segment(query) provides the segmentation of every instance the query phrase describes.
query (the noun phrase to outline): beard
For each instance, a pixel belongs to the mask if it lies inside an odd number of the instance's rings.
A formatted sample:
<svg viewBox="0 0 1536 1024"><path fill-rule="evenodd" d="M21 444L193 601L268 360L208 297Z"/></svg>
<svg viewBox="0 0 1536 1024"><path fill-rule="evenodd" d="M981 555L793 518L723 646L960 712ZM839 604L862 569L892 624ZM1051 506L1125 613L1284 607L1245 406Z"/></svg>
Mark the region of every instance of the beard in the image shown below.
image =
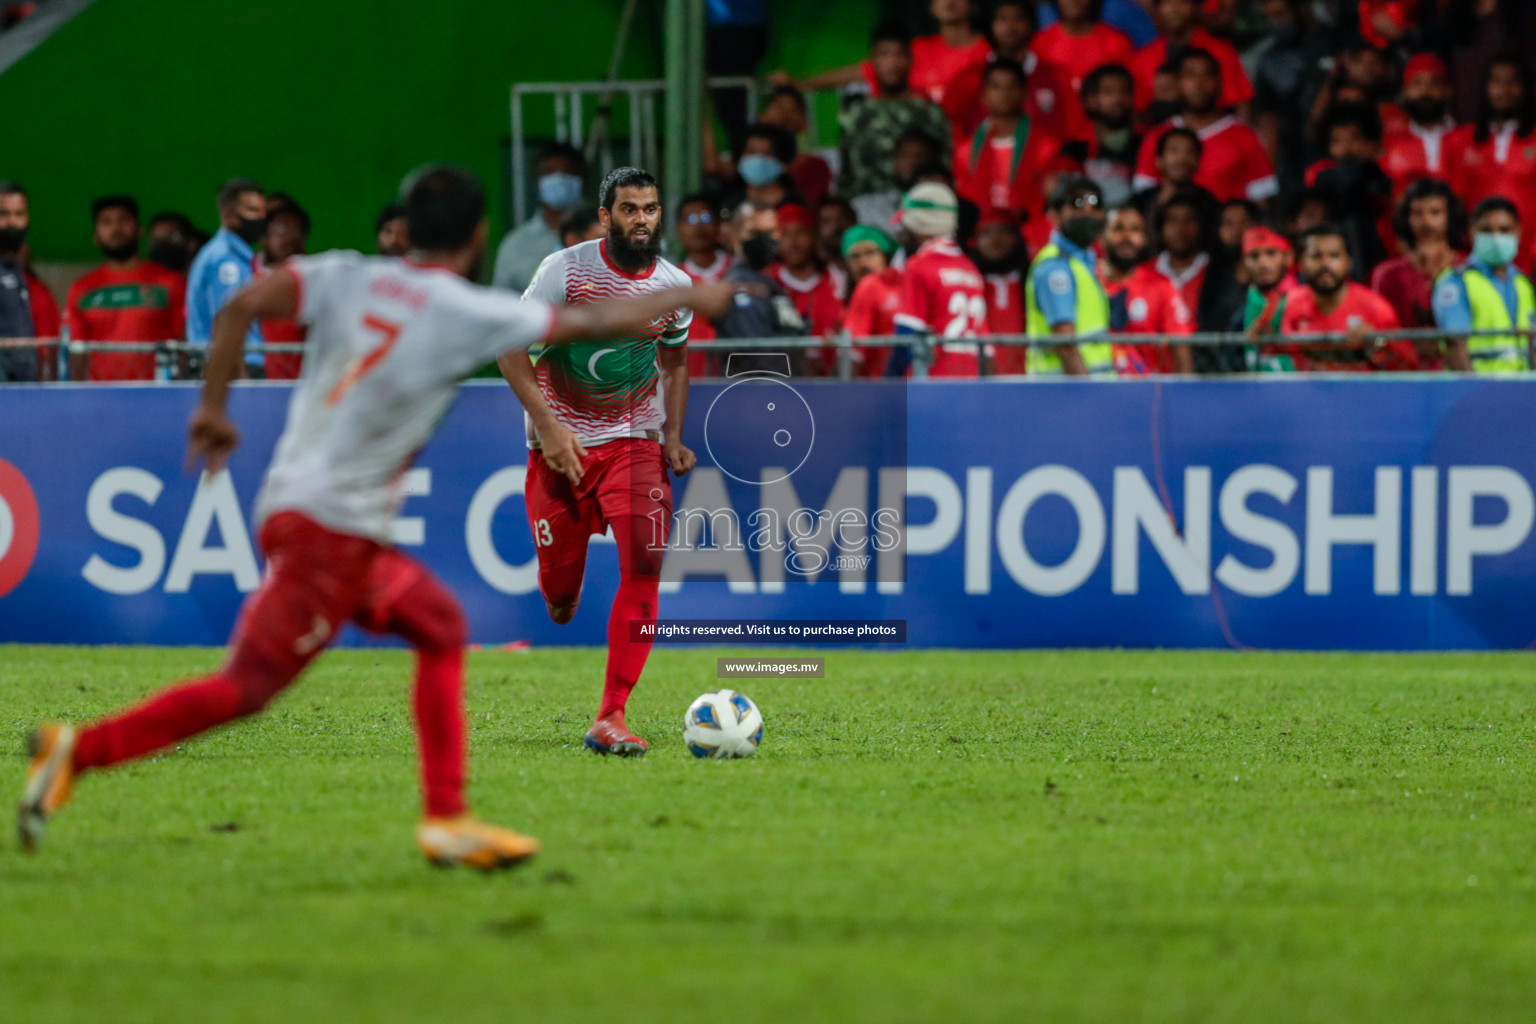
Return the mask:
<svg viewBox="0 0 1536 1024"><path fill-rule="evenodd" d="M1114 268L1122 274L1128 272L1147 260L1150 256L1149 252L1144 248L1129 253L1115 248L1107 248L1105 254L1107 260Z"/></svg>
<svg viewBox="0 0 1536 1024"><path fill-rule="evenodd" d="M623 269L639 271L651 265L659 253L660 244L657 232L652 230L644 240L635 240L618 225L612 225L607 236L609 255Z"/></svg>
<svg viewBox="0 0 1536 1024"><path fill-rule="evenodd" d="M99 249L108 260L116 262L123 262L137 255L139 250L138 241L114 245L99 244Z"/></svg>
<svg viewBox="0 0 1536 1024"><path fill-rule="evenodd" d="M1022 271L1026 265L1022 248L1016 248L1001 257L989 259L977 254L972 257L973 263L983 275L1004 275L1013 271Z"/></svg>
<svg viewBox="0 0 1536 1024"><path fill-rule="evenodd" d="M1331 274L1320 274L1315 276L1308 283L1314 292L1320 295L1329 296L1335 294L1343 287L1345 279L1341 277L1335 277Z"/></svg>
<svg viewBox="0 0 1536 1024"><path fill-rule="evenodd" d="M1443 100L1420 97L1415 99L1402 101L1400 106L1413 122L1423 125L1435 125L1444 119L1448 111L1448 104Z"/></svg>

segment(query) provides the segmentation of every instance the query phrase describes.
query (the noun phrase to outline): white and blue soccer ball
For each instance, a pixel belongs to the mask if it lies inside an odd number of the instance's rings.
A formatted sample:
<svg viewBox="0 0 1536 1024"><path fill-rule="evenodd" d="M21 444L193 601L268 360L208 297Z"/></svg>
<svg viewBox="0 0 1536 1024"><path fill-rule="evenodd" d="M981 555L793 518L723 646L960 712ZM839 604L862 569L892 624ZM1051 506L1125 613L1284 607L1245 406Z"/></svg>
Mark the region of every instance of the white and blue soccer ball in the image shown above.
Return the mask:
<svg viewBox="0 0 1536 1024"><path fill-rule="evenodd" d="M684 738L690 752L696 757L720 759L749 757L756 753L763 736L764 720L759 708L744 695L729 688L704 693L690 705L685 715Z"/></svg>

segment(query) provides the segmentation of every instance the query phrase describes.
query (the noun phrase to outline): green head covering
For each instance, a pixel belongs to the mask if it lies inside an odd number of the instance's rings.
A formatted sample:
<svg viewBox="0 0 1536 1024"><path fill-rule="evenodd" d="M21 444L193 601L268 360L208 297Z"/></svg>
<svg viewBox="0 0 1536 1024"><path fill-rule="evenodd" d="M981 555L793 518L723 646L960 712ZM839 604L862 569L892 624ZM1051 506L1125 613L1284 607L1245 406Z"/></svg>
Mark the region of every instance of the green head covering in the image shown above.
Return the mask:
<svg viewBox="0 0 1536 1024"><path fill-rule="evenodd" d="M846 256L854 245L863 242L873 242L889 259L896 251L896 243L888 234L876 228L865 225L855 225L844 232L841 241L841 253Z"/></svg>

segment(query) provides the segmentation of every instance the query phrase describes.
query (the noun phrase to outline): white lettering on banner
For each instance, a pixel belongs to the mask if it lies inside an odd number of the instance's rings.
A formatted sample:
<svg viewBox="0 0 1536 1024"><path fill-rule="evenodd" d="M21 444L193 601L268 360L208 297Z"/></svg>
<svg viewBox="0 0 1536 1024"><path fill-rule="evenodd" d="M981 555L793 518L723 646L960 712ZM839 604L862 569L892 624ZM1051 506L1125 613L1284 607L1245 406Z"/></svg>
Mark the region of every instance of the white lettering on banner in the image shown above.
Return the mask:
<svg viewBox="0 0 1536 1024"><path fill-rule="evenodd" d="M1331 594L1332 546L1350 544L1374 546L1373 591L1380 595L1395 595L1401 592L1402 470L1397 467L1377 467L1375 471L1375 511L1367 515L1336 514L1333 510L1334 470L1330 467L1310 467L1307 475L1305 593L1312 595Z"/></svg>
<svg viewBox="0 0 1536 1024"><path fill-rule="evenodd" d="M906 560L910 544L909 529L906 524L906 496L910 475L906 467L884 467L879 470L876 530L887 529L893 534L892 543L877 545L876 561L877 569L877 593L891 595L902 594ZM955 521L959 520L959 494L955 491ZM953 488L953 482L944 478Z"/></svg>
<svg viewBox="0 0 1536 1024"><path fill-rule="evenodd" d="M991 592L991 531L993 470L988 467L969 467L966 476L965 535L964 560L964 591L968 594L986 594Z"/></svg>
<svg viewBox="0 0 1536 1024"><path fill-rule="evenodd" d="M243 592L255 590L260 576L248 529L228 470L223 470L211 478L205 471L201 476L167 575L164 589L168 593L184 593L190 589L192 578L197 575L223 574L232 576L236 587ZM216 523L223 546L211 547L207 544L210 527Z"/></svg>
<svg viewBox="0 0 1536 1024"><path fill-rule="evenodd" d="M1261 494L1272 496L1284 504L1289 502L1299 485L1294 476L1276 467L1265 465L1249 465L1234 472L1223 485L1219 499L1219 513L1224 529L1239 540L1267 549L1272 555L1270 565L1262 569L1249 566L1230 553L1223 558L1216 571L1216 579L1237 594L1253 597L1273 596L1285 590L1294 579L1299 565L1299 545L1293 532L1281 522L1249 510L1247 503L1250 495Z"/></svg>
<svg viewBox="0 0 1536 1024"><path fill-rule="evenodd" d="M761 512L772 513L761 518L767 533L750 546L761 554L759 569L759 593L783 593L787 568L808 582L814 582L828 565L834 546L842 555L864 555L868 547L868 532L848 527L868 523L869 469L850 466L839 472L825 502L827 510L838 510L834 515L816 514L801 501L788 472L778 467L763 467L759 501ZM866 563L858 558L842 560L839 572L840 593L865 593L867 582Z"/></svg>
<svg viewBox="0 0 1536 1024"><path fill-rule="evenodd" d="M1116 467L1114 474L1112 567L1112 593L1129 595L1139 593L1139 533L1143 530L1184 594L1191 595L1209 593L1211 473L1209 467L1187 466L1184 481L1184 536L1181 540L1176 526L1139 467Z"/></svg>
<svg viewBox="0 0 1536 1024"><path fill-rule="evenodd" d="M491 526L497 509L510 497L525 493L527 467L514 467L501 468L483 482L472 497L465 517L465 537L468 554L475 569L485 583L500 592L512 595L530 594L537 590L537 554L521 566L509 564L497 552L491 532Z"/></svg>
<svg viewBox="0 0 1536 1024"><path fill-rule="evenodd" d="M399 516L390 525L390 538L392 543L402 546L421 546L425 544L425 520L420 517L411 517ZM430 496L432 488L432 473L429 468L418 467L407 470L402 480L402 487L407 498L419 496L424 497Z"/></svg>
<svg viewBox="0 0 1536 1024"><path fill-rule="evenodd" d="M113 500L120 495L134 496L152 507L163 490L163 483L151 473L135 467L120 467L105 471L94 481L87 495L86 510L88 524L95 533L105 540L134 549L138 554L137 564L126 567L115 565L96 553L92 554L82 569L82 577L99 590L118 595L131 595L145 592L155 585L165 567L166 549L162 536L152 525L118 511L113 506Z"/></svg>
<svg viewBox="0 0 1536 1024"><path fill-rule="evenodd" d="M1463 596L1472 594L1472 565L1474 556L1505 554L1518 548L1530 534L1536 515L1536 507L1530 485L1520 474L1506 467L1488 466L1484 467L1451 467L1448 473L1446 563L1447 595ZM1474 518L1477 497L1490 497L1502 500L1505 506L1505 517L1497 523L1477 525Z"/></svg>
<svg viewBox="0 0 1536 1024"><path fill-rule="evenodd" d="M1433 596L1437 590L1438 530L1438 497L1439 473L1437 468L1421 466L1412 468L1411 475L1410 593L1415 596Z"/></svg>
<svg viewBox="0 0 1536 1024"><path fill-rule="evenodd" d="M664 557L660 589L662 593L676 593L689 576L725 577L730 594L750 594L756 592L756 584L745 544L741 542L734 513L727 514L731 525L721 527L735 534L735 542L722 542L722 537L712 537L713 543L705 547L698 543L707 525L712 525L716 520L708 510L732 510L723 472L713 467L697 467L685 478L688 484L679 506L679 515L673 530L673 541ZM748 517L748 525L755 527L758 513Z"/></svg>
<svg viewBox="0 0 1536 1024"><path fill-rule="evenodd" d="M1091 576L1101 558L1106 538L1106 524L1104 507L1089 481L1080 473L1066 466L1048 465L1030 470L1015 483L1004 498L998 514L997 529L998 550L1005 567L1017 583L1026 590L1046 596L1058 596L1076 590ZM1030 555L1023 534L1024 522L1028 512L1037 500L1048 495L1057 495L1066 499L1073 507L1078 523L1078 536L1073 550L1064 561L1053 567L1043 566Z"/></svg>

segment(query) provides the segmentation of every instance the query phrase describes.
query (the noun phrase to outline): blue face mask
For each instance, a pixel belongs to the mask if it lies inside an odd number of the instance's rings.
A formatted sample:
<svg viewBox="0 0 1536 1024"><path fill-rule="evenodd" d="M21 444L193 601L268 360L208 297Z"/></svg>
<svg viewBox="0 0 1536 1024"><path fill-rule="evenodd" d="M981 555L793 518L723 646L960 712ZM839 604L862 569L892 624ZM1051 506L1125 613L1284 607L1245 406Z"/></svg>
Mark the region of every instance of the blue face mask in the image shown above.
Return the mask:
<svg viewBox="0 0 1536 1024"><path fill-rule="evenodd" d="M739 172L744 181L750 186L758 187L767 185L776 180L783 172L783 164L773 157L760 154L743 156L738 166Z"/></svg>
<svg viewBox="0 0 1536 1024"><path fill-rule="evenodd" d="M560 172L542 175L538 180L538 188L540 199L544 206L557 210L564 210L574 205L580 198L582 180L576 175Z"/></svg>
<svg viewBox="0 0 1536 1024"><path fill-rule="evenodd" d="M1489 267L1496 268L1510 264L1516 257L1519 240L1517 235L1489 232L1479 232L1474 235L1473 244L1473 256Z"/></svg>

